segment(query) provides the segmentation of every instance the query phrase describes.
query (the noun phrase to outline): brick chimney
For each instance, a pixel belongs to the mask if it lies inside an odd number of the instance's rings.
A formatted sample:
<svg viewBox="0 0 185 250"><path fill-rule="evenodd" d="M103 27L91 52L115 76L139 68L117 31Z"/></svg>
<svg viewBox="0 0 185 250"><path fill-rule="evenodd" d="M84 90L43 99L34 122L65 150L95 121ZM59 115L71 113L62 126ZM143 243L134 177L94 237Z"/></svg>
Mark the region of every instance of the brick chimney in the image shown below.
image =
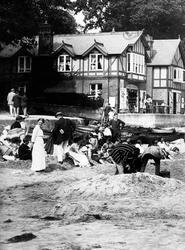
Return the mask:
<svg viewBox="0 0 185 250"><path fill-rule="evenodd" d="M50 55L53 49L53 34L51 30L51 25L50 25L46 22L41 24L40 23L39 36L39 55L42 56L46 56Z"/></svg>

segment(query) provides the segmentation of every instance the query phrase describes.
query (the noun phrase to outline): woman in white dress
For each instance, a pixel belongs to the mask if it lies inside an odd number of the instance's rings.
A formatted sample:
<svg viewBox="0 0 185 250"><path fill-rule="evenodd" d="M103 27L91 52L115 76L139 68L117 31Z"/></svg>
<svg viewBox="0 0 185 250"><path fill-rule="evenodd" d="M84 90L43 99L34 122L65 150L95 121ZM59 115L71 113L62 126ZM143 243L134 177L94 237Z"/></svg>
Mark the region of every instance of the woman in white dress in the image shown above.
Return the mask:
<svg viewBox="0 0 185 250"><path fill-rule="evenodd" d="M43 133L42 126L44 122L44 119L40 118L37 123L37 124L33 130L31 141L32 143L32 163L31 170L36 171L40 171L45 169L46 168L46 164L45 160L46 154L44 147L44 142L43 138L44 134Z"/></svg>

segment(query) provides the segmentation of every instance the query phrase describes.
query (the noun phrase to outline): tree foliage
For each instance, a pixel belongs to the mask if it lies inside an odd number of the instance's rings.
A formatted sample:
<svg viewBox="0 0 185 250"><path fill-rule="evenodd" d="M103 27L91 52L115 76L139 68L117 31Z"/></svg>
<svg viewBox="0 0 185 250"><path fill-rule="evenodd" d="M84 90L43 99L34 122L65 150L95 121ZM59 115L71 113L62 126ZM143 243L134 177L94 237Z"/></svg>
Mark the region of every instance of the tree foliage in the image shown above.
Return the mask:
<svg viewBox="0 0 185 250"><path fill-rule="evenodd" d="M156 38L177 38L178 35L185 36L185 0L84 0L76 0L74 4L76 13L82 11L85 17L84 20L86 24L85 29L99 28L103 31L111 31L114 27L116 31L133 30L144 29L146 33L150 34Z"/></svg>
<svg viewBox="0 0 185 250"><path fill-rule="evenodd" d="M76 30L76 23L74 17L69 13L73 6L70 0L0 0L0 41L6 42L6 43L16 39L20 39L21 37L26 36L30 37L34 35L38 34L39 26L40 23L47 20L51 25L53 32L60 34L61 33L74 33Z"/></svg>

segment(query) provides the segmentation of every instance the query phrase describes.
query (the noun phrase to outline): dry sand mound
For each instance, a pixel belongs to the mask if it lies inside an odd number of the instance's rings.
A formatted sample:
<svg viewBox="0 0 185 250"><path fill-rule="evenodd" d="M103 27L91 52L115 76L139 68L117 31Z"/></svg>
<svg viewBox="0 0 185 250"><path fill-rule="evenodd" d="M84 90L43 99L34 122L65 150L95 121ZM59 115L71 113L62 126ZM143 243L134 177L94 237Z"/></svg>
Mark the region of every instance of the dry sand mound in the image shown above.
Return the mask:
<svg viewBox="0 0 185 250"><path fill-rule="evenodd" d="M126 195L128 194L151 195L151 196L160 195L163 193L170 193L180 189L185 189L185 184L178 180L159 177L157 176L151 175L147 173L135 173L133 174L129 174L112 176L108 175L100 175L87 179L83 179L78 182L73 183L68 186L64 188L59 188L58 193L57 191L56 197L60 199L74 200L76 199L81 200L85 199L86 200L93 200L106 199L110 197L115 197L114 198Z"/></svg>
<svg viewBox="0 0 185 250"><path fill-rule="evenodd" d="M58 217L68 223L81 222L88 222L96 220L108 220L128 216L130 217L135 216L143 216L143 209L146 216L153 217L158 216L158 213L165 218L173 216L173 214L183 217L182 211L182 207L185 207L184 200L183 200L185 189L185 183L175 179L164 178L146 173L136 173L134 174L129 174L112 176L103 174L78 181L79 182L74 182L67 186L59 188L56 193L55 198L58 202L54 207L51 214Z"/></svg>

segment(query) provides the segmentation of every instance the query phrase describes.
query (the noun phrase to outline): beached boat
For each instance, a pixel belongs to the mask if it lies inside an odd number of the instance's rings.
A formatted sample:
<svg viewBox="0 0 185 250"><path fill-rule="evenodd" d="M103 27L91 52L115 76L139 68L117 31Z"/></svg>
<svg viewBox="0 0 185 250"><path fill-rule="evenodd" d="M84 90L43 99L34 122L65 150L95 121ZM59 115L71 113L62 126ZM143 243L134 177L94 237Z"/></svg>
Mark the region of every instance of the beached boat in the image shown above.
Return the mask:
<svg viewBox="0 0 185 250"><path fill-rule="evenodd" d="M171 134L175 132L175 130L176 129L172 128L167 129L169 128L152 128L151 131L152 133L161 134Z"/></svg>

